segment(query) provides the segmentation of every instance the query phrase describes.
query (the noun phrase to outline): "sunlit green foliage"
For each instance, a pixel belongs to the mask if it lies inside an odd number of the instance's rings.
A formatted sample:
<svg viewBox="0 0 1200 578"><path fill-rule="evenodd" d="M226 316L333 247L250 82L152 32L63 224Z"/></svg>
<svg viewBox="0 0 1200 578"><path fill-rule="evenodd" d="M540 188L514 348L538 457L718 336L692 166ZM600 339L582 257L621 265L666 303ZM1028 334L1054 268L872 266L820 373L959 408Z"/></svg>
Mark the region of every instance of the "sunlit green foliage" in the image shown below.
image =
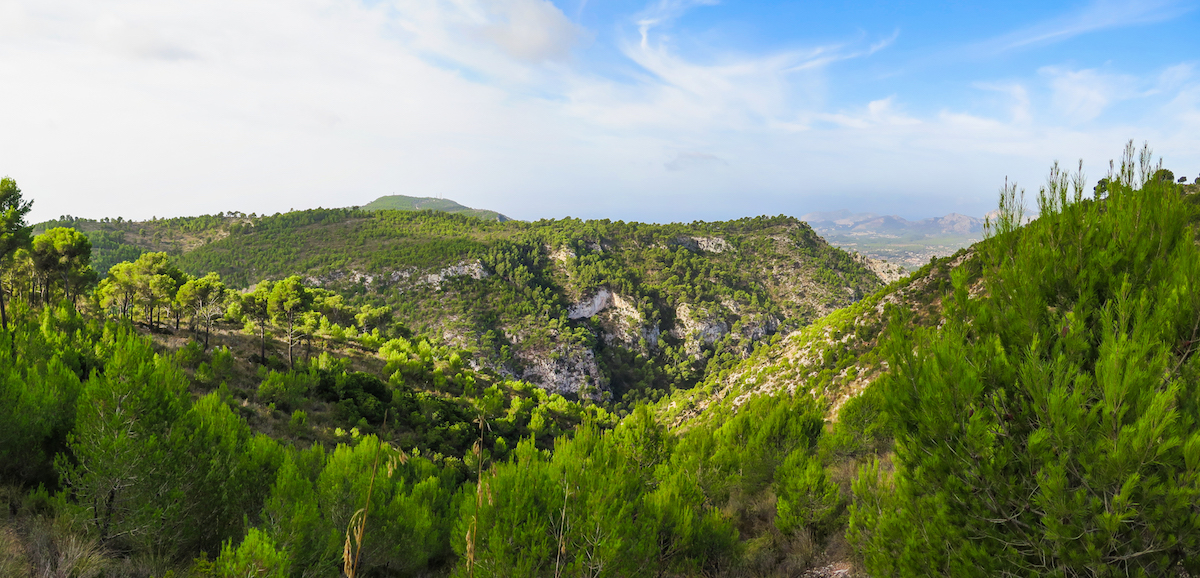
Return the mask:
<svg viewBox="0 0 1200 578"><path fill-rule="evenodd" d="M1021 230L1021 200L1012 186L1003 191L1001 216L991 238L982 245L983 291L975 295L964 273L956 274L944 325L939 331L893 332L886 347L893 372L880 384L896 439L894 479L875 466L863 469L856 484L850 535L874 575L1153 576L1200 571L1200 527L1195 514L1200 503L1200 378L1195 352L1200 334L1200 262L1191 207L1181 198L1177 185L1158 180L1147 149L1139 154L1130 146L1101 203L1083 196L1082 176L1071 177L1055 169L1038 199L1039 219Z"/></svg>

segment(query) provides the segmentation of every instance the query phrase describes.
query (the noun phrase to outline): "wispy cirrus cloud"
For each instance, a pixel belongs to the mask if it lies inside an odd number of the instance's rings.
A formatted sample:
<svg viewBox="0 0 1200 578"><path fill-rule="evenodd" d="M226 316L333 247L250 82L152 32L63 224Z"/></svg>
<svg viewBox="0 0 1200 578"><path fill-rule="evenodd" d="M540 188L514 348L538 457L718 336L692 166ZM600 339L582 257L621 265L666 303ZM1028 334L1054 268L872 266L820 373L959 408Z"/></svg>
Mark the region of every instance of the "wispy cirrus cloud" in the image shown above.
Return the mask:
<svg viewBox="0 0 1200 578"><path fill-rule="evenodd" d="M38 219L63 213L136 217L238 210L272 212L293 207L362 204L381 194L441 195L522 218L575 216L667 220L804 212L853 206L927 216L953 211L980 214L992 204L994 185L1006 175L1034 183L1052 158L1105 158L1129 136L1181 151L1194 151L1200 115L1200 83L1189 61L1131 69L1048 57L1015 72L978 67L962 79L931 72L917 80L936 88L917 94L886 75L913 34L899 35L896 21L862 30L854 23L835 33L746 46L696 42L696 17L723 9L706 1L657 0L604 22L614 33L578 22L584 2L565 7L546 0L213 0L203 5L143 0L0 0L0 77L17 89L0 93L1 171L15 176L37 201ZM1115 116L1114 110L1138 98L1148 112L1145 117ZM945 96L954 90L983 95L983 106ZM1017 44L1035 51L1063 34L1042 34L1043 39ZM1011 38L1039 38L1036 24ZM596 64L596 51L614 60Z"/></svg>
<svg viewBox="0 0 1200 578"><path fill-rule="evenodd" d="M1175 0L1096 0L1077 10L1011 32L991 39L975 47L982 52L1001 52L1044 45L1063 41L1080 35L1111 29L1155 23L1171 19L1195 9L1194 3Z"/></svg>

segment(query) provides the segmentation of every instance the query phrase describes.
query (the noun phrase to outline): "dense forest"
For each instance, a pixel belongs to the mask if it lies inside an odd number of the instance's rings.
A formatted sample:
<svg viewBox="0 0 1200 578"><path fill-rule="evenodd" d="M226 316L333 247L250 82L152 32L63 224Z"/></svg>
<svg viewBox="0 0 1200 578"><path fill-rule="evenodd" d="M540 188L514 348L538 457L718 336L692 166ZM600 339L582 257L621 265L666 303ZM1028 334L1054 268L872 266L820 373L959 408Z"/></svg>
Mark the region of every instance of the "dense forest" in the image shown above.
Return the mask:
<svg viewBox="0 0 1200 578"><path fill-rule="evenodd" d="M231 289L245 289L295 276L315 290L336 292L338 304L317 306L325 318L310 318L311 333L339 340L380 329L380 339L418 335L470 352L474 363L572 398L621 403L626 411L641 401L655 401L675 389L691 387L721 366L743 358L774 335L788 333L877 290L883 283L861 260L824 242L806 224L789 217L759 217L727 222L662 225L570 219L530 222L488 220L434 211L321 209L265 216L224 213L213 216L132 222L108 219L96 221L68 217L37 225L38 232L67 227L82 231L93 244L93 267L103 276L127 278L127 268L150 252L167 256L179 286L184 274L200 278L215 272ZM373 317L369 323L356 318L360 313Z"/></svg>
<svg viewBox="0 0 1200 578"><path fill-rule="evenodd" d="M1024 193L1006 185L986 241L869 294L852 295L844 281L866 270L788 217L674 226L578 221L504 223L426 212L323 210L272 216L219 215L175 237L149 230L120 242L124 224L63 220L34 229L24 221L32 201L7 177L0 186L0 501L0 576L150 577L348 576L791 576L828 571L876 576L1182 576L1200 573L1200 379L1199 194L1164 177L1147 149L1130 148L1096 189L1056 166L1037 197L1037 219L1024 226ZM653 327L672 328L680 314L729 299L741 316L768 315L795 326L761 333L747 348L723 346L731 337L630 346L644 359L680 348L696 368L672 371L670 363L618 366L652 373L649 388L570 396L522 379L500 355L513 328L544 324L602 352L600 320L571 314L602 286ZM840 278L843 308L803 312L784 284L746 275L785 263ZM467 311L473 299L483 312L466 326L479 342L432 330L434 311ZM134 249L118 262L94 260L103 239ZM421 284L420 277L462 263L476 273ZM451 304L440 310L426 304L435 293ZM286 270L281 263L304 258L305 270Z"/></svg>

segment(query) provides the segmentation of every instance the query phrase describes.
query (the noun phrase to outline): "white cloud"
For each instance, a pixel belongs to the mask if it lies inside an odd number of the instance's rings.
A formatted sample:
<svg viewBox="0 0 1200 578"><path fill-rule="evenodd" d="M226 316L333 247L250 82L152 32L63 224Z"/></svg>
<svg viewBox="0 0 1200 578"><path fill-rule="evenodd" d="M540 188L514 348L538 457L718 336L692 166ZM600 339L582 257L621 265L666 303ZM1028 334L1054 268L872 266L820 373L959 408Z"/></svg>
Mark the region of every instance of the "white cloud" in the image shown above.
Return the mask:
<svg viewBox="0 0 1200 578"><path fill-rule="evenodd" d="M1192 9L1188 4L1177 0L1095 0L1089 4L1077 10L989 40L979 46L986 51L1004 51L1048 44L1062 41L1084 34L1110 29L1158 22L1175 17Z"/></svg>
<svg viewBox="0 0 1200 578"><path fill-rule="evenodd" d="M680 17L689 10L698 6L712 6L718 4L718 0L660 0L649 4L643 11L634 18L639 30L643 44L647 42L650 30L655 27Z"/></svg>
<svg viewBox="0 0 1200 578"><path fill-rule="evenodd" d="M547 0L499 0L487 8L494 17L493 22L482 26L481 34L515 58L535 62L550 60L565 60L570 54L571 49L586 37L584 31L572 22L555 6Z"/></svg>
<svg viewBox="0 0 1200 578"><path fill-rule="evenodd" d="M382 194L438 195L523 218L572 215L632 219L687 220L842 208L867 197L878 211L903 211L904 203L922 200L906 213L983 212L1004 173L1035 183L1052 158L1087 157L1098 168L1129 136L1189 148L1181 126L1196 126L1198 93L1190 68L1175 68L1134 84L1140 95L1158 89L1173 106L1150 129L1108 125L1083 131L1072 127L1080 119L1103 119L1108 106L1126 94L1106 84L1119 74L1047 68L1057 105L1075 117L1032 125L1038 102L1023 82L1005 84L1014 106L998 118L951 109L924 115L894 91L829 105L836 63L872 55L896 38L860 39L758 55L713 54L703 63L682 55L666 34L675 17L703 2L660 2L633 19L655 20L619 47L627 75L605 77L576 56L590 36L545 0L387 0L367 5L354 0L215 0L187 3L170 0L0 0L0 76L9 88L0 94L0 173L13 175L35 201L36 219L64 215L142 217L238 210L272 213L294 207L360 205Z"/></svg>
<svg viewBox="0 0 1200 578"><path fill-rule="evenodd" d="M1058 67L1044 67L1038 72L1048 79L1053 93L1053 102L1058 112L1073 122L1084 122L1094 120L1112 103L1138 96L1140 81L1135 76L1105 73L1094 69L1070 70Z"/></svg>
<svg viewBox="0 0 1200 578"><path fill-rule="evenodd" d="M895 102L895 95L886 98L875 100L868 103L863 111L828 114L815 114L814 118L831 124L854 129L865 129L883 126L909 126L921 124L921 120L904 114L896 109Z"/></svg>
<svg viewBox="0 0 1200 578"><path fill-rule="evenodd" d="M1009 96L1011 100L1009 107L1012 123L1027 124L1032 120L1030 96L1025 86L1020 83L1000 83L978 82L973 85L979 89L1001 93Z"/></svg>

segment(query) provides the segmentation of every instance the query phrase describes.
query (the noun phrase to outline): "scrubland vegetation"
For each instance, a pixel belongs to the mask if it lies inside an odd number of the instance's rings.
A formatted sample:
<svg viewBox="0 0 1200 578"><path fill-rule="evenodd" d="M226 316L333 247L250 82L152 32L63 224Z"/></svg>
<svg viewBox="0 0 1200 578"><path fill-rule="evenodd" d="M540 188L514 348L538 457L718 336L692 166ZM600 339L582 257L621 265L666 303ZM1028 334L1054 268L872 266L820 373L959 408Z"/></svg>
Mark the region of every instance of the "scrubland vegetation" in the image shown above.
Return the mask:
<svg viewBox="0 0 1200 578"><path fill-rule="evenodd" d="M0 575L97 577L396 576L794 576L826 570L874 576L1182 576L1200 573L1200 360L1200 254L1197 247L1198 195L1162 177L1147 151L1129 150L1099 189L1085 192L1083 176L1054 171L1037 199L1039 218L1022 228L1021 192L1006 186L988 240L822 316L784 295L788 290L851 287L863 269L787 217L673 226L574 221L506 223L425 212L311 211L265 218L224 214L193 226L187 252L149 231L136 236L169 246L122 245L98 251L125 223L62 220L32 236L24 221L29 202L10 178L0 185L0 552ZM733 300L741 317L770 313L795 324L737 343L734 332L690 351L685 340L621 347L608 361L608 395L561 395L519 378L502 352L540 337L519 327L554 326L547 347L574 338L606 356L598 322L564 313L600 285L627 297L645 325L671 326L681 307ZM465 254L490 275L421 287L390 281L398 263L444 267ZM388 282L313 283L340 270L356 270ZM426 329L453 311L470 340ZM686 245L695 237L719 237L734 249L713 255ZM102 265L93 256L118 254L131 247L125 258ZM796 283L770 282L785 273Z"/></svg>

